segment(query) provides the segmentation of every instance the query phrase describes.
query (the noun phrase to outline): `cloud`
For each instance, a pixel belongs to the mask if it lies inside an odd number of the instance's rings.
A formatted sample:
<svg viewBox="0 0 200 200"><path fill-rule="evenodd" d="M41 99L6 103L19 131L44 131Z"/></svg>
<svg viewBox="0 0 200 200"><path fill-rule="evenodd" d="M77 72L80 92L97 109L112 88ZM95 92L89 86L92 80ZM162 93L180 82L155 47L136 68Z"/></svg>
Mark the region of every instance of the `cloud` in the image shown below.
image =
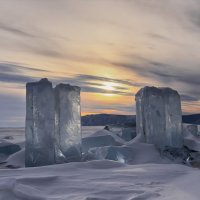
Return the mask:
<svg viewBox="0 0 200 200"><path fill-rule="evenodd" d="M181 96L181 100L185 102L194 102L199 100L200 99L196 97L183 94Z"/></svg>
<svg viewBox="0 0 200 200"><path fill-rule="evenodd" d="M30 74L33 72L39 72L37 73L44 72L48 72L45 70L28 67L26 67L22 65L13 63L5 62L0 62L0 82L11 83L25 84L27 82L32 82L37 80L37 77L32 77L32 75L25 75L26 73Z"/></svg>
<svg viewBox="0 0 200 200"><path fill-rule="evenodd" d="M82 88L82 92L99 93L110 93L125 96L131 96L135 94L126 91L128 87L144 87L148 83L136 83L130 80L123 80L98 76L82 74L78 74L72 76L63 78L58 76L48 77L53 81L54 85L61 82L65 83L69 83L73 85L77 85ZM148 59L142 59L147 62L147 66L143 65L124 63L112 63L118 66L127 68L137 72L140 76L147 77L154 79L154 78L158 79L164 83L171 82L182 82L186 84L191 84L192 86L196 86L200 84L200 80L198 78L198 74L193 74L189 75L188 73L183 71L178 73L176 67L174 69L172 66L162 63L151 61L146 60ZM43 77L34 77L30 74L33 72L38 72L38 73L42 72L51 73L51 72L46 70L28 67L15 63L4 62L0 62L0 82L11 83L24 84L28 82L32 82L37 81ZM200 93L197 89L196 94L191 95L190 93L182 95L182 101L198 101ZM115 89L111 91L101 88L107 82L120 84L112 87ZM124 86L120 86L121 84Z"/></svg>
<svg viewBox="0 0 200 200"><path fill-rule="evenodd" d="M147 37L149 37L150 42L152 39L158 42L159 43L163 42L168 45L171 44L169 45L180 46L180 47L184 46L184 43L183 42L179 42L172 38L166 36L162 34L163 35L156 33L149 33L148 32Z"/></svg>
<svg viewBox="0 0 200 200"><path fill-rule="evenodd" d="M69 83L73 85L76 85L81 87L82 92L102 93L104 94L107 93L115 94L125 96L132 96L135 94L132 92L128 92L127 89L131 87L141 87L147 85L144 83L134 82L130 80L122 80L118 79L110 78L100 76L81 74L77 74L72 77L68 77L64 78L60 77L55 77L52 79L54 84L54 85L60 82ZM103 87L107 82L110 83L116 83L117 85L112 86L113 88L113 90L108 90L98 87Z"/></svg>
<svg viewBox="0 0 200 200"><path fill-rule="evenodd" d="M37 37L37 36L25 31L24 30L19 28L15 28L13 25L11 26L7 24L4 24L0 22L0 30L3 31L9 32L9 33L23 37L33 38Z"/></svg>
<svg viewBox="0 0 200 200"><path fill-rule="evenodd" d="M144 79L152 80L150 81L152 85L155 81L160 83L159 84L159 85L170 87L177 89L181 93L182 101L187 102L194 102L199 100L200 98L200 91L199 87L200 83L199 75L200 75L199 69L197 66L196 68L191 66L189 67L181 67L176 63L172 64L170 60L168 63L165 63L148 59L140 56L128 56L128 60L124 62L116 62L110 63L119 68L123 68L138 74L138 75ZM156 85L158 85L158 84L157 82Z"/></svg>
<svg viewBox="0 0 200 200"><path fill-rule="evenodd" d="M168 37L155 33L149 33L148 36L156 39L162 40L167 42L171 41L169 42L172 42L171 39L168 38Z"/></svg>
<svg viewBox="0 0 200 200"><path fill-rule="evenodd" d="M114 90L112 90L112 91L99 88L89 86L83 85L81 87L81 91L84 92L96 93L109 94L113 94L125 96L132 96L133 94L134 93L120 91Z"/></svg>
<svg viewBox="0 0 200 200"><path fill-rule="evenodd" d="M87 75L83 74L80 74L76 75L76 78L83 81L87 81L91 80L95 81L97 80L107 82L112 82L121 84L125 84L125 85L138 87L139 86L143 86L146 84L144 83L134 83L130 80L123 80L111 78L108 78L100 76Z"/></svg>
<svg viewBox="0 0 200 200"><path fill-rule="evenodd" d="M140 58L141 62L142 63L134 63L134 60L131 64L131 61L123 62L116 62L110 63L115 66L127 69L137 73L139 75L143 77L146 77L154 79L156 78L164 83L175 82L179 82L187 84L192 86L196 86L197 87L200 83L199 75L199 71L193 70L188 69L180 70L180 67L175 65L171 64L148 60L147 58Z"/></svg>
<svg viewBox="0 0 200 200"><path fill-rule="evenodd" d="M51 49L53 47L48 47L42 46L44 47L38 46L40 47L36 46L26 46L24 45L25 48L31 52L36 54L40 56L45 56L45 57L61 59L67 58L67 56L66 56L61 52L59 50L55 50Z"/></svg>
<svg viewBox="0 0 200 200"><path fill-rule="evenodd" d="M10 62L0 62L0 71L3 72L17 72L25 70L25 71L34 72L48 72L47 70L36 68L32 68L27 66L23 66L23 64Z"/></svg>
<svg viewBox="0 0 200 200"><path fill-rule="evenodd" d="M124 80L108 78L99 76L95 76L82 74L78 74L71 77L65 77L65 78L57 76L52 77L48 77L49 79L53 81L54 85L59 83L61 82L68 83L79 86L82 88L82 92L101 93L105 94L106 93L110 93L120 95L129 96L134 95L131 93L126 91L128 87L117 86L113 86L114 90L110 91L98 87L104 86L104 82L108 82L122 84L126 86L137 86L141 84L137 83L133 83L129 80ZM24 85L28 82L33 82L37 81L41 78L43 78L44 77L39 77L40 72L52 73L51 71L23 66L24 65L14 63L4 62L0 62L0 82L11 83L16 84L20 84ZM38 72L38 76L31 76L32 72ZM96 81L100 81L101 82L96 82Z"/></svg>
<svg viewBox="0 0 200 200"><path fill-rule="evenodd" d="M11 51L15 49L15 50L19 51L19 50L25 53L34 54L42 56L54 58L59 59L63 59L68 57L64 53L60 43L64 41L64 42L68 42L70 41L69 37L60 35L55 33L45 33L42 28L39 28L35 26L29 26L19 23L21 25L17 26L16 25L16 24L12 22L8 23L4 23L0 21L0 31L3 36L6 37L7 41L9 42L12 49L8 49ZM18 36L18 38L14 37L9 37L8 32L14 36ZM9 47L8 43L4 48L8 48Z"/></svg>
<svg viewBox="0 0 200 200"><path fill-rule="evenodd" d="M191 3L186 10L185 14L187 19L188 19L188 21L192 26L193 24L193 29L192 29L193 31L195 27L196 29L196 31L200 31L200 15L199 11L200 7L200 2L198 0L195 0L191 1Z"/></svg>
<svg viewBox="0 0 200 200"><path fill-rule="evenodd" d="M11 83L18 83L23 84L27 82L32 82L36 80L34 78L23 75L10 74L0 73L0 82Z"/></svg>

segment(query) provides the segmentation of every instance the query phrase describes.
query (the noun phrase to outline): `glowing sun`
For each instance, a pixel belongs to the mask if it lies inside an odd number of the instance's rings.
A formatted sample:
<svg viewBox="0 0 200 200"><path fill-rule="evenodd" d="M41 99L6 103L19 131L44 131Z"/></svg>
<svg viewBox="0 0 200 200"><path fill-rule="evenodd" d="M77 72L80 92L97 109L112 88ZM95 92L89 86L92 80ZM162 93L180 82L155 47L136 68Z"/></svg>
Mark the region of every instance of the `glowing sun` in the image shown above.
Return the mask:
<svg viewBox="0 0 200 200"><path fill-rule="evenodd" d="M115 90L114 86L116 86L116 84L111 82L104 82L102 86L103 89L111 91Z"/></svg>

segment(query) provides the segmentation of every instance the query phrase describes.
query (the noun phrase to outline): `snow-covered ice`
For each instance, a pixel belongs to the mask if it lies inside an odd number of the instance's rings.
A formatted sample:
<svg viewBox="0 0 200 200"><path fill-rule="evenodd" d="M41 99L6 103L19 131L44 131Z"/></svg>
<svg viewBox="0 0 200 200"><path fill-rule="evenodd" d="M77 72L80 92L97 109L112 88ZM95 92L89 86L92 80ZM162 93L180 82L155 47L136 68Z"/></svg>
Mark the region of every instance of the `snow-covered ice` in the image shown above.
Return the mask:
<svg viewBox="0 0 200 200"><path fill-rule="evenodd" d="M0 170L0 199L5 200L62 200L66 199L73 200L145 200L149 199L168 200L199 200L200 193L199 186L200 175L199 170L180 165L170 164L154 164L132 165L128 165L113 161L104 160L102 161L94 161L82 163L70 163L33 168L26 168L9 170L5 169Z"/></svg>
<svg viewBox="0 0 200 200"><path fill-rule="evenodd" d="M48 166L29 168L24 168L24 149L10 156L5 163L1 165L0 174L0 200L63 200L67 199L72 200L152 200L199 200L200 192L199 187L200 173L199 169L196 169L179 164L175 164L170 160L160 156L159 152L154 144L147 144L130 141L124 143L119 146L96 147L89 150L97 155L97 149L99 149L99 155L102 155L102 160L96 160L85 162L75 162ZM105 130L101 127L82 127L83 137L99 137L114 134ZM15 134L14 128L12 131L0 130L2 137L13 135L12 143L21 143L24 138L24 133L23 129ZM22 167L18 169L2 169L7 167L11 168ZM121 138L117 136L115 140ZM114 160L104 160L105 158ZM103 155L103 149L106 153Z"/></svg>
<svg viewBox="0 0 200 200"><path fill-rule="evenodd" d="M4 166L10 168L20 168L25 167L25 150L24 148L19 151L9 156Z"/></svg>

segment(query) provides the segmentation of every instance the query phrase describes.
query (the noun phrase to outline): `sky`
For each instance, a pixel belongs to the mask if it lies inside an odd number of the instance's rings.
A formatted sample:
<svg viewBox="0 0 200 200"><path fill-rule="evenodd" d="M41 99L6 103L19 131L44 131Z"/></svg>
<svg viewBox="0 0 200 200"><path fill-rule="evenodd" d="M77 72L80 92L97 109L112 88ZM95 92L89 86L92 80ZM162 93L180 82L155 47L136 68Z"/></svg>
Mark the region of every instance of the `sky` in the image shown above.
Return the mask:
<svg viewBox="0 0 200 200"><path fill-rule="evenodd" d="M135 100L134 96L140 88L146 86L170 87L176 89L181 96L183 113L200 113L200 15L200 0L194 0L68 0L0 0L0 126L24 126L25 116L25 86L26 82L37 81L44 77L48 78L54 85L61 82L81 86L81 93L82 115L100 113L125 114L130 115L135 113Z"/></svg>

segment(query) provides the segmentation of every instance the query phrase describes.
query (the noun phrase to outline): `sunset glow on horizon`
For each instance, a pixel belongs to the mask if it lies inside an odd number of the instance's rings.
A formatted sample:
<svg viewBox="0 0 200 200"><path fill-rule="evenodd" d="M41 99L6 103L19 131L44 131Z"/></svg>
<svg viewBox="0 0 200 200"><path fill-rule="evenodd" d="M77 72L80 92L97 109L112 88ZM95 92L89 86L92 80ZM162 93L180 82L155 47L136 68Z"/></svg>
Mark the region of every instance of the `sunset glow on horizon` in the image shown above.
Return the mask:
<svg viewBox="0 0 200 200"><path fill-rule="evenodd" d="M67 83L81 87L81 95L82 115L103 113L122 114L131 115L135 114L135 103L134 96L139 89L147 85L151 86L170 87L176 89L182 97L182 103L183 113L200 113L200 95L199 82L200 71L199 38L200 32L198 7L199 3L194 0L184 1L180 0L158 1L132 0L117 1L113 0L103 1L95 0L91 1L71 0L45 1L23 0L0 0L0 42L1 46L0 53L0 107L1 113L0 126L23 126L25 115L25 86L26 82L38 81L42 78L46 77L55 84L60 83Z"/></svg>

